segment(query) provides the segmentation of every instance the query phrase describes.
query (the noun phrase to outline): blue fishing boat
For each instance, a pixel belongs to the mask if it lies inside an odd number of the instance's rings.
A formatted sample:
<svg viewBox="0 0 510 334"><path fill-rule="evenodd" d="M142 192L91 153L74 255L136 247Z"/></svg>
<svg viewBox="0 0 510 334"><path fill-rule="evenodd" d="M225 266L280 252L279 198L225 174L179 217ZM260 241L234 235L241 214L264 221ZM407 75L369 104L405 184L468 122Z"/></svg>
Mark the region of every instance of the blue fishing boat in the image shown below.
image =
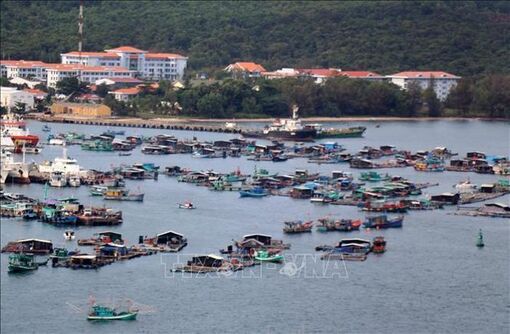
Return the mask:
<svg viewBox="0 0 510 334"><path fill-rule="evenodd" d="M240 193L240 197L254 197L258 198L263 197L268 195L268 193L264 188L260 187L256 187L246 190L241 190Z"/></svg>
<svg viewBox="0 0 510 334"><path fill-rule="evenodd" d="M44 125L42 129L43 132L50 132L51 130L51 129L48 125Z"/></svg>
<svg viewBox="0 0 510 334"><path fill-rule="evenodd" d="M380 215L376 216L368 217L367 218L363 225L366 228L374 228L378 229L385 228L401 228L403 224L404 216L399 216L392 218L388 218L387 215Z"/></svg>

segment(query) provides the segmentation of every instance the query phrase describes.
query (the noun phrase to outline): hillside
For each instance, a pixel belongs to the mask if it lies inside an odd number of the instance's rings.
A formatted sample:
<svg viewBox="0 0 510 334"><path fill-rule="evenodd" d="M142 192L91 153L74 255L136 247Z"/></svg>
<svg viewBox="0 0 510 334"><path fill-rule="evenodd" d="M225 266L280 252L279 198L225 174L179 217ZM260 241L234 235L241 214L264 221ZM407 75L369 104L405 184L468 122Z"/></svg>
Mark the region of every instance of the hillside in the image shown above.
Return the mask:
<svg viewBox="0 0 510 334"><path fill-rule="evenodd" d="M339 67L343 69L367 69L387 73L409 69L441 69L465 76L485 73L510 73L510 34L503 33L510 29L510 2L329 2L227 2L85 1L85 30L84 50L96 51L115 46L127 44L154 51L182 52L190 57L189 67L193 69L220 67L237 60L251 60L262 63L268 70L285 66L308 67ZM77 21L79 1L19 1L1 1L1 58L6 59L36 59L59 62L59 53L77 49Z"/></svg>

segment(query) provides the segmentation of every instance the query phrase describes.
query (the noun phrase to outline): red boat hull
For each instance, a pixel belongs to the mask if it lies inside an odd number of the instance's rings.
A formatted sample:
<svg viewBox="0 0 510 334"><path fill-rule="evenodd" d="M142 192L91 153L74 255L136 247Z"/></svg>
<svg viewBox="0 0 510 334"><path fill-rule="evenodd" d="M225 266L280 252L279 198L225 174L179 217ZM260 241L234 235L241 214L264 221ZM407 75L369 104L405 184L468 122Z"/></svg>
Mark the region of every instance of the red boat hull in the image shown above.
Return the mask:
<svg viewBox="0 0 510 334"><path fill-rule="evenodd" d="M23 146L28 147L36 147L38 143L39 139L39 137L35 135L13 135L12 134L11 139L13 142L15 147L14 152L17 153L22 153Z"/></svg>

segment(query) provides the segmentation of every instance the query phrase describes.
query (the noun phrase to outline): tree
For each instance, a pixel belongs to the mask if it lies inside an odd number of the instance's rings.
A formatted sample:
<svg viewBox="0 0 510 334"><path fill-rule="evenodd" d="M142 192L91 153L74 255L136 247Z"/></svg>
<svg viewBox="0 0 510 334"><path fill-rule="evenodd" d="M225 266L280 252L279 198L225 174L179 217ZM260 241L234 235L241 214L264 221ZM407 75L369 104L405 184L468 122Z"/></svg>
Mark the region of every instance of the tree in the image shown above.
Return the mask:
<svg viewBox="0 0 510 334"><path fill-rule="evenodd" d="M197 103L197 109L200 114L207 117L215 117L220 118L224 117L224 113L223 100L222 96L220 94L212 92L200 98Z"/></svg>
<svg viewBox="0 0 510 334"><path fill-rule="evenodd" d="M15 102L15 106L11 108L11 112L12 112L16 114L24 114L26 111L26 103L19 102Z"/></svg>
<svg viewBox="0 0 510 334"><path fill-rule="evenodd" d="M82 82L76 77L66 77L68 78L64 78L56 83L56 89L57 93L66 95L70 95L74 93L78 94L79 93L83 93L88 91L86 83Z"/></svg>
<svg viewBox="0 0 510 334"><path fill-rule="evenodd" d="M100 97L104 98L108 95L109 89L109 88L106 84L102 83L96 87L96 89L95 93Z"/></svg>
<svg viewBox="0 0 510 334"><path fill-rule="evenodd" d="M466 115L471 107L473 100L473 81L469 78L463 78L458 82L457 86L452 89L449 94L446 103L447 106L453 109L460 111L461 115L464 116Z"/></svg>
<svg viewBox="0 0 510 334"><path fill-rule="evenodd" d="M428 110L428 116L431 117L438 117L441 115L442 109L441 103L437 97L434 90L432 85L431 84L428 88L423 91L423 100L427 106Z"/></svg>

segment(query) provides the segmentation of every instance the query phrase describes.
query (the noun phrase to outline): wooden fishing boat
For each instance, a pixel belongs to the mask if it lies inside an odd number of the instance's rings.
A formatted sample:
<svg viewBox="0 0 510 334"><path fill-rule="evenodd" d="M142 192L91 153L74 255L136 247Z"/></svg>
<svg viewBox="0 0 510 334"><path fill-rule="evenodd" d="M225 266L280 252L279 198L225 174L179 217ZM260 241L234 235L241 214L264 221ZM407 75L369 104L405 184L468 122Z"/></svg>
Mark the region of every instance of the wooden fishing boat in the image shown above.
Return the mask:
<svg viewBox="0 0 510 334"><path fill-rule="evenodd" d="M378 229L385 228L401 228L403 224L404 216L399 216L392 218L388 218L388 216L384 215L378 215L380 216L367 217L367 219L363 224L364 227L369 228L374 228Z"/></svg>
<svg viewBox="0 0 510 334"><path fill-rule="evenodd" d="M93 305L88 315L87 320L98 320L102 321L119 320L136 320L138 312L137 310L133 310L124 312L118 312L113 308L108 307L99 305Z"/></svg>
<svg viewBox="0 0 510 334"><path fill-rule="evenodd" d="M23 252L18 254L11 254L9 257L8 272L12 273L19 272L25 272L34 270L38 269L38 266L34 259L34 255L24 254Z"/></svg>
<svg viewBox="0 0 510 334"><path fill-rule="evenodd" d="M256 261L262 262L266 262L279 263L283 262L284 258L283 255L279 254L275 254L271 255L267 251L261 250L256 252L255 251L254 257Z"/></svg>
<svg viewBox="0 0 510 334"><path fill-rule="evenodd" d="M343 219L337 220L326 217L318 219L317 232L339 231L344 232L348 232L356 230L359 230L361 225L362 225L362 221L358 219L357 220L347 219Z"/></svg>
<svg viewBox="0 0 510 334"><path fill-rule="evenodd" d="M238 193L240 193L240 197L252 197L259 198L264 197L268 195L268 192L264 189L260 187L256 187L246 190L242 190Z"/></svg>
<svg viewBox="0 0 510 334"><path fill-rule="evenodd" d="M290 222L285 222L285 227L283 228L283 232L291 234L292 233L300 233L311 232L313 227L313 221L304 222L300 221L288 221Z"/></svg>
<svg viewBox="0 0 510 334"><path fill-rule="evenodd" d="M106 190L103 196L104 200L111 200L132 201L140 201L140 202L144 200L144 193L134 193L128 190L120 188L111 188L107 190Z"/></svg>
<svg viewBox="0 0 510 334"><path fill-rule="evenodd" d="M372 252L377 254L384 253L386 249L386 242L383 236L378 236L374 238L372 244L372 248L371 250Z"/></svg>

